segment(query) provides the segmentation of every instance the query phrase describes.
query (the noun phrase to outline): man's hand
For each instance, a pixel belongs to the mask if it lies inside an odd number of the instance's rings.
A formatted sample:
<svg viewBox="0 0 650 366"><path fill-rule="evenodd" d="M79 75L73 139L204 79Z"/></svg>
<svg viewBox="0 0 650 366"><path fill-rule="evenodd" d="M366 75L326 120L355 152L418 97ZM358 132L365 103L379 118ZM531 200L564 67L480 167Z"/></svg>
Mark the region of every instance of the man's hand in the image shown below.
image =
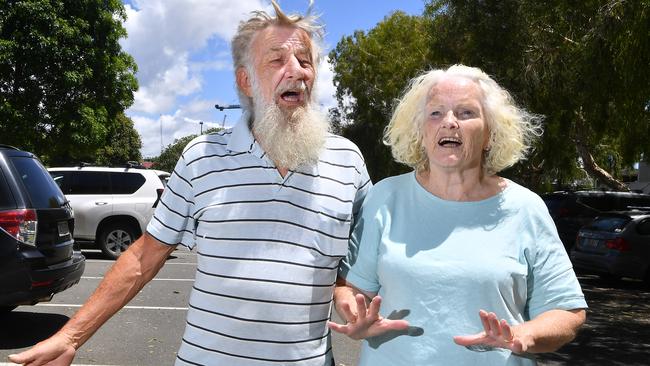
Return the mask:
<svg viewBox="0 0 650 366"><path fill-rule="evenodd" d="M343 325L332 322L328 322L328 327L334 331L344 334L353 339L362 339L383 334L393 330L404 330L410 327L406 320L392 320L384 318L379 315L381 300L380 296L375 296L368 306L366 303L366 297L362 294L355 295L356 305L356 314L352 312L351 306L347 304L338 308L341 315L348 323Z"/></svg>
<svg viewBox="0 0 650 366"><path fill-rule="evenodd" d="M479 315L485 331L474 335L456 336L453 338L455 343L459 345L468 347L475 346L485 346L503 348L508 349L515 353L525 353L531 345L533 346L531 337L525 337L517 336L513 328L503 319L499 321L495 313L480 310Z"/></svg>
<svg viewBox="0 0 650 366"><path fill-rule="evenodd" d="M68 339L62 335L57 334L37 344L33 348L18 354L13 354L8 357L9 361L17 364L33 366L47 365L50 366L67 366L71 364L75 356L76 350Z"/></svg>

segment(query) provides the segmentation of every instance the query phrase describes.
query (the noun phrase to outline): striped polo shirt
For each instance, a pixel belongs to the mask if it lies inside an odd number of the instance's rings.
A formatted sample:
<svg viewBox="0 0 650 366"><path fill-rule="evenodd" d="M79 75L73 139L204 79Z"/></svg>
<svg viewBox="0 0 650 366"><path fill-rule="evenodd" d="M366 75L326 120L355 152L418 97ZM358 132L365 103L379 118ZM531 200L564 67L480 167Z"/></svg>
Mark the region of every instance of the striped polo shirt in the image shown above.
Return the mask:
<svg viewBox="0 0 650 366"><path fill-rule="evenodd" d="M254 138L246 122L242 120L232 129L198 137L188 144L175 168L147 230L150 235L169 245L181 244L191 248L196 247L198 261L196 277L190 298L186 327L176 361L176 365L330 365L332 357L329 329L325 325L331 313L333 289L340 259L346 255L351 223L371 183L361 154L354 144L341 137L329 135L316 165L291 171L283 178Z"/></svg>

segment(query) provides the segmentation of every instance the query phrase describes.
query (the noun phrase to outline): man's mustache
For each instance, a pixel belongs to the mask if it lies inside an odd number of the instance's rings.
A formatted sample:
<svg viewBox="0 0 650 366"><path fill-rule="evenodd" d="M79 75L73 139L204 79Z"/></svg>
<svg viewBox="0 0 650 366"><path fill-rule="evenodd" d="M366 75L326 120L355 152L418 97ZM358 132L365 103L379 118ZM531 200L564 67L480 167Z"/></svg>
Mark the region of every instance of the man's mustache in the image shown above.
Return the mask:
<svg viewBox="0 0 650 366"><path fill-rule="evenodd" d="M276 91L276 96L280 96L287 92L299 92L304 93L307 98L311 96L311 91L307 85L304 80L296 80L294 81L289 81L283 84L279 85Z"/></svg>

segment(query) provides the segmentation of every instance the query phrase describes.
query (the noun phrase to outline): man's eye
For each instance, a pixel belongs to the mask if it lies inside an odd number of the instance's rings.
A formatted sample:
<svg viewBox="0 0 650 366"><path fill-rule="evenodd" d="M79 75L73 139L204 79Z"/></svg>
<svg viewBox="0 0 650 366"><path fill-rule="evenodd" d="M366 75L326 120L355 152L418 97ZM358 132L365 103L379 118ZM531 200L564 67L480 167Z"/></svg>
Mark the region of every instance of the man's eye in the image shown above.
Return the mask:
<svg viewBox="0 0 650 366"><path fill-rule="evenodd" d="M303 60L299 60L301 66L305 67L309 66L313 65L312 64L310 60L305 59Z"/></svg>

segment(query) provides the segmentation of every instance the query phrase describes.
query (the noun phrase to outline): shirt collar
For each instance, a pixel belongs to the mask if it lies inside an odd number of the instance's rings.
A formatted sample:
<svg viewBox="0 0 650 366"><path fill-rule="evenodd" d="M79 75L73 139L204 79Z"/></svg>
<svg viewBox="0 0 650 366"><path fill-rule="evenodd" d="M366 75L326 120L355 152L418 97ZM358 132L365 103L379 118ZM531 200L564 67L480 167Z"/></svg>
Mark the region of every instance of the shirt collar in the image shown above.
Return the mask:
<svg viewBox="0 0 650 366"><path fill-rule="evenodd" d="M261 159L265 159L272 167L273 163L259 144L255 139L249 126L249 114L245 111L238 122L232 129L232 133L227 149L233 152L247 152ZM294 171L305 173L309 175L317 175L319 170L318 167L319 163L313 164L315 165L299 167Z"/></svg>

